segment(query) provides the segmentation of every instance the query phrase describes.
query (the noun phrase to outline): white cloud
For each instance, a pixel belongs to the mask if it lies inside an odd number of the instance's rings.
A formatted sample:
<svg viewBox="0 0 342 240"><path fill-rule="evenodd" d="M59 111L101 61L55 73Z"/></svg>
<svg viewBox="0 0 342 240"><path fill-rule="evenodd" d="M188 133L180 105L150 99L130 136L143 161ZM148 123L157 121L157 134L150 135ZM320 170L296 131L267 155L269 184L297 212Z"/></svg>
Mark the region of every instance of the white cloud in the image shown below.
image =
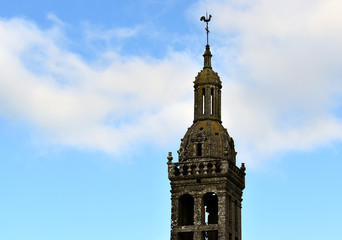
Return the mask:
<svg viewBox="0 0 342 240"><path fill-rule="evenodd" d="M91 25L90 23L86 23L85 25L84 23L86 30L86 36L89 41L96 40L103 40L107 42L109 42L114 38L128 38L136 36L142 28L142 26L128 27L119 27L113 28L108 30L108 29L104 30L103 28L104 27Z"/></svg>
<svg viewBox="0 0 342 240"><path fill-rule="evenodd" d="M92 66L77 55L58 45L59 38L48 30L42 30L33 23L19 18L0 22L0 114L10 119L19 119L27 121L36 126L45 137L42 141L98 150L113 154L130 149L148 140L158 144L164 140L175 139L180 130L179 125L186 126L191 120L192 114L187 111L184 104L191 104L191 82L183 80L193 78L196 69L189 58L185 54L177 53L171 53L164 59L160 60L135 57L127 58L112 52L106 52L100 57L99 62L106 62L106 67L99 68L96 63ZM176 118L180 114L185 118Z"/></svg>
<svg viewBox="0 0 342 240"><path fill-rule="evenodd" d="M277 153L294 150L306 150L342 139L342 120L334 110L342 106L338 100L342 95L342 72L340 68L342 60L342 18L340 14L342 7L339 1L330 0L300 1L291 0L285 1L252 0L217 1L202 1L191 9L195 19L208 9L213 16L211 24L213 39L214 69L218 71L223 81L223 123L235 140L240 161L248 161L249 167ZM182 136L191 123L193 113L192 82L200 67L187 54L171 51L163 60L150 57L128 57L116 52L99 52L97 61L90 63L60 44L60 39L64 40L61 21L54 18L56 23L51 29L43 30L33 23L20 19L0 20L0 114L10 119L22 119L36 126L49 142L99 150L114 154L131 149L146 141L168 144ZM132 37L139 33L139 28L124 29L121 35L111 29L98 34L104 40L114 37Z"/></svg>
<svg viewBox="0 0 342 240"><path fill-rule="evenodd" d="M296 0L282 1L259 0L255 1L203 1L196 6L195 14L199 15L208 6L213 16L212 27L214 32L220 33L222 47L218 46L216 57L219 67L218 71L231 81L224 85L224 105L227 110L224 114L228 127L236 138L241 159L253 162L279 152L308 149L337 140L342 140L342 121L334 112L334 108L341 105L337 100L342 94L342 72L340 68L342 61L342 14L342 4L339 0L294 1ZM228 44L233 47L226 48Z"/></svg>

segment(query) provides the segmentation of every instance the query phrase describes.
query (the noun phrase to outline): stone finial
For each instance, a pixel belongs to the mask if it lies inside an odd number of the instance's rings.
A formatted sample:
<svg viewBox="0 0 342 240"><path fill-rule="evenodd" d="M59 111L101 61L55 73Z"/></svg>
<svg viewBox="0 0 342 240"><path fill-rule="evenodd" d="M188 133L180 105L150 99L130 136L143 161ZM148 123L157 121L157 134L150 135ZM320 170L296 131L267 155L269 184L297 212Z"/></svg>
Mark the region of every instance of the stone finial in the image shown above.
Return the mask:
<svg viewBox="0 0 342 240"><path fill-rule="evenodd" d="M245 164L246 163L242 163L241 166L241 168L240 169L245 172L246 169Z"/></svg>
<svg viewBox="0 0 342 240"><path fill-rule="evenodd" d="M169 152L167 157L168 161L168 162L172 162L173 158L172 156L172 152Z"/></svg>

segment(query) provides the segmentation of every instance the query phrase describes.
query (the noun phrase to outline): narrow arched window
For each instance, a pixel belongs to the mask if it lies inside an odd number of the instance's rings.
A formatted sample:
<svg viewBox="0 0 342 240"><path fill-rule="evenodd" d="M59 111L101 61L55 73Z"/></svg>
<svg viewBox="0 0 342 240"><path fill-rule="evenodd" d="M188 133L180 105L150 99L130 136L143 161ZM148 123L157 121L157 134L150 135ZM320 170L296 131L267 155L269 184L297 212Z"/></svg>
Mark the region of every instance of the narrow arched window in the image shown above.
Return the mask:
<svg viewBox="0 0 342 240"><path fill-rule="evenodd" d="M213 102L214 94L214 90L215 89L211 88L211 100L210 98L211 104L211 114L214 114L214 100Z"/></svg>
<svg viewBox="0 0 342 240"><path fill-rule="evenodd" d="M197 148L196 146L197 150L197 156L202 156L202 143L197 143Z"/></svg>
<svg viewBox="0 0 342 240"><path fill-rule="evenodd" d="M180 226L187 225L193 225L194 221L194 198L189 194L183 194L179 199L179 204L178 219L178 223Z"/></svg>
<svg viewBox="0 0 342 240"><path fill-rule="evenodd" d="M216 194L214 193L206 193L203 197L204 211L205 214L204 219L204 223L207 224L217 224L218 222L218 198Z"/></svg>
<svg viewBox="0 0 342 240"><path fill-rule="evenodd" d="M202 114L206 113L205 112L205 88L202 88Z"/></svg>

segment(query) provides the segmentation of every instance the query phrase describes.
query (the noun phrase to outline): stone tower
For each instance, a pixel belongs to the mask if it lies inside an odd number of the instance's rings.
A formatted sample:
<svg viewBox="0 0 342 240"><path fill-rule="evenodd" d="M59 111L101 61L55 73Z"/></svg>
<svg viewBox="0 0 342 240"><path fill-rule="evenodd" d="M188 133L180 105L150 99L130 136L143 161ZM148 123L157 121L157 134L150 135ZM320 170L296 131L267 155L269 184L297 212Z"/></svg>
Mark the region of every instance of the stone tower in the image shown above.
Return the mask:
<svg viewBox="0 0 342 240"><path fill-rule="evenodd" d="M236 153L233 140L221 123L221 80L217 73L212 69L211 62L212 54L207 40L204 56L204 67L197 75L194 82L194 120L192 125L187 131L182 139L178 153L179 162L173 162L172 152L168 157L168 175L171 186L171 240L241 240L241 212L242 192L245 186L245 167L243 163L240 168L236 166ZM207 25L207 35L209 30Z"/></svg>

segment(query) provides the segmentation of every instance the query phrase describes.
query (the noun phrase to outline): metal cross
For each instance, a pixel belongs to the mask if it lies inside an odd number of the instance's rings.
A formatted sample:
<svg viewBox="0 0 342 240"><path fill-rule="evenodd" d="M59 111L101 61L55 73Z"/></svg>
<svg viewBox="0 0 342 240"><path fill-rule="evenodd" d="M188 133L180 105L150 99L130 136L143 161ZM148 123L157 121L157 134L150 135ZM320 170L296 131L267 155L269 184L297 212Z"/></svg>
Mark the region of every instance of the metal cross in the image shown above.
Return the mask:
<svg viewBox="0 0 342 240"><path fill-rule="evenodd" d="M208 19L208 13L206 13L206 16L202 16L200 19L200 21L202 21L206 22L206 28L205 28L207 35L207 45L209 45L209 37L208 37L210 32L209 29L208 24L211 19L212 16L210 14Z"/></svg>

